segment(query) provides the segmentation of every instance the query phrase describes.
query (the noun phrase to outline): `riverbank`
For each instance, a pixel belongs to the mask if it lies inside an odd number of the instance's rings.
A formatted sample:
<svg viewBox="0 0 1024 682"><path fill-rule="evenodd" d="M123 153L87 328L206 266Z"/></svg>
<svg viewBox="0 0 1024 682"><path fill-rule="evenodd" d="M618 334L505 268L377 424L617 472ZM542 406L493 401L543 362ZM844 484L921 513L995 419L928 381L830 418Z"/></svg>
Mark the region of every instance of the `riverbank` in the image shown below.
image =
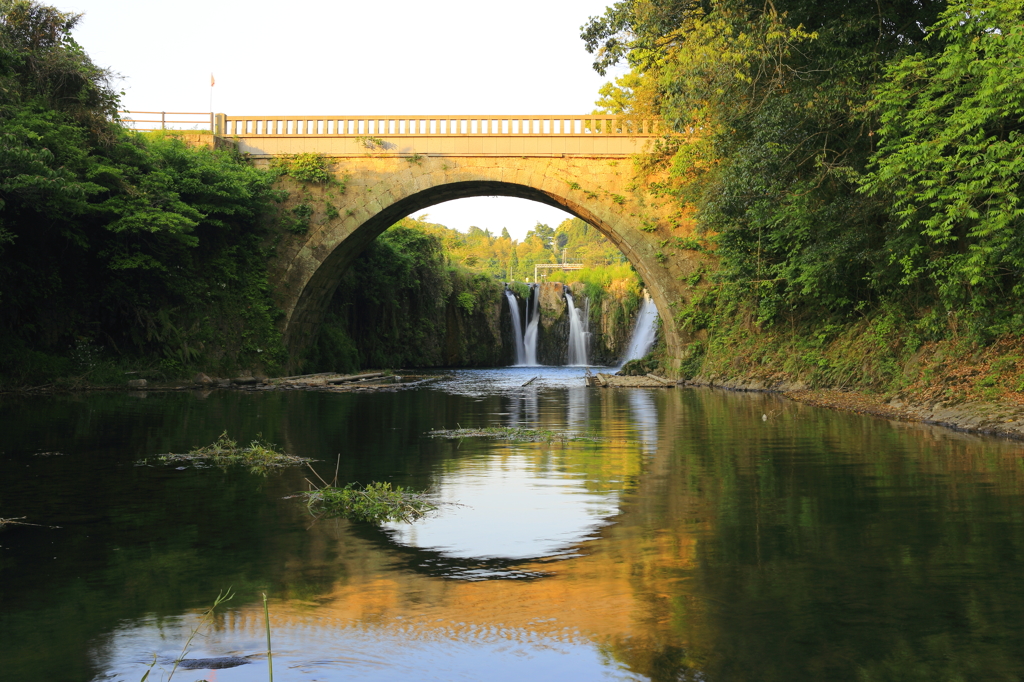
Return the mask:
<svg viewBox="0 0 1024 682"><path fill-rule="evenodd" d="M1006 399L995 401L972 400L956 403L946 403L942 401L922 402L855 390L828 388L811 388L801 382L782 381L770 386L757 379L712 380L703 377L681 382L687 386L718 388L733 391L777 393L793 401L840 411L871 415L887 419L909 422L918 422L946 427L955 430L1024 440L1024 401Z"/></svg>
<svg viewBox="0 0 1024 682"><path fill-rule="evenodd" d="M657 388L680 387L715 388L729 391L775 393L793 401L834 410L875 416L886 419L943 426L954 430L1024 440L1024 401L1016 396L1002 396L1000 400L965 400L960 402L918 401L909 398L893 397L857 389L812 388L803 382L784 380L772 382L754 378L724 379L701 377L676 381L649 374L645 376L622 376L598 373L587 385L604 388ZM232 379L209 379L205 381L154 383L124 387L94 386L59 387L54 385L3 392L9 394L33 395L84 391L125 391L144 392L197 390L208 392L214 390L265 391L388 392L411 390L441 379L445 375L416 373L408 374L375 371L357 375L323 373L298 377L273 378L245 376Z"/></svg>
<svg viewBox="0 0 1024 682"><path fill-rule="evenodd" d="M950 318L944 327L927 328L921 316L908 309L875 310L846 323L810 321L788 327L779 324L760 327L750 324L750 310L740 309L731 315L723 313L689 345L690 355L681 362L680 375L691 385L722 387L730 390L774 392L801 402L892 419L942 425L954 429L1024 439L1024 336L1008 332L993 338L967 333Z"/></svg>

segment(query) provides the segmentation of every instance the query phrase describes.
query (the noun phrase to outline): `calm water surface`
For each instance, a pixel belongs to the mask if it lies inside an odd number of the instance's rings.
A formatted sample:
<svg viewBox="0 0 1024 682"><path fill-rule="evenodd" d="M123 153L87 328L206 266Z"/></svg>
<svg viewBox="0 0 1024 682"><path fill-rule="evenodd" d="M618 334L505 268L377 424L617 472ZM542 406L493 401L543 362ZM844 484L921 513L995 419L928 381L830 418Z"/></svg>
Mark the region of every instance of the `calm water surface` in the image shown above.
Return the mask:
<svg viewBox="0 0 1024 682"><path fill-rule="evenodd" d="M0 534L0 678L15 680L140 680L156 656L150 680L167 679L173 660L218 591L231 587L238 593L196 637L189 657L251 656L251 664L224 670L178 670L173 679L229 682L267 679L262 592L270 597L275 680L705 680L711 682L822 680L1016 680L1024 678L1024 476L1021 444L810 408L769 396L686 389L584 389L579 368L466 371L424 390L376 394L212 392L6 397L0 404L0 514L60 528L13 526ZM374 525L312 518L291 494L305 488L309 470L287 469L263 477L238 469L135 465L140 458L210 443L224 430L241 442L260 434L292 454L316 458L321 475L359 482L382 480L432 491L442 510L415 524ZM519 425L592 438L534 443L429 437L433 429Z"/></svg>

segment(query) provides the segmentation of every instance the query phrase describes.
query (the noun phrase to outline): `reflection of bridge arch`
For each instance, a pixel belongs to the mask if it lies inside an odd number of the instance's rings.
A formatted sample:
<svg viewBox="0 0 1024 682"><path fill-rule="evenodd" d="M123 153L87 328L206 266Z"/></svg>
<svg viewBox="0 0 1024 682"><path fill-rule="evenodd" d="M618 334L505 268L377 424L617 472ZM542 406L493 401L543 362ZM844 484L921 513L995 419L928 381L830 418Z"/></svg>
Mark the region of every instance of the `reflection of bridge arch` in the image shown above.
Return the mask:
<svg viewBox="0 0 1024 682"><path fill-rule="evenodd" d="M309 232L282 241L272 278L285 314L285 338L292 358L297 358L313 339L342 273L368 244L399 219L445 201L478 196L507 196L532 200L563 209L596 227L621 250L639 272L660 312L670 357L681 358L685 345L671 314L675 303L686 298L686 288L680 280L699 264L695 253L671 250L673 236L687 236L691 228L663 205L635 188L630 155L640 152L651 127L647 124L626 125L610 117L509 119L500 117L475 118L331 119L304 118L293 121L251 117L223 119L218 123L238 133L238 149L258 159L313 151L330 157L335 175L346 180L345 194L329 200L339 211L333 219L324 214L324 189L312 186L299 190L316 210ZM381 131L378 135L357 133L364 130Z"/></svg>

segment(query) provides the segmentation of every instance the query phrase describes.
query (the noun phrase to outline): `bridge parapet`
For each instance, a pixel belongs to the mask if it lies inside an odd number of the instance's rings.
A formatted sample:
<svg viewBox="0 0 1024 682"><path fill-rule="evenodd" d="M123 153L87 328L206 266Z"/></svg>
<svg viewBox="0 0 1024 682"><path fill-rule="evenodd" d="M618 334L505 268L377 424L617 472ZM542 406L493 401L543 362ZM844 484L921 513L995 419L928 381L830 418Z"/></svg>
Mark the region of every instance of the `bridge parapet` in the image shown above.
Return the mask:
<svg viewBox="0 0 1024 682"><path fill-rule="evenodd" d="M258 158L308 152L314 152L330 156L508 156L627 156L641 152L648 139L663 134L663 124L656 120L606 115L482 116L441 115L435 116L232 116L217 113L215 126L220 135L238 139L240 150Z"/></svg>

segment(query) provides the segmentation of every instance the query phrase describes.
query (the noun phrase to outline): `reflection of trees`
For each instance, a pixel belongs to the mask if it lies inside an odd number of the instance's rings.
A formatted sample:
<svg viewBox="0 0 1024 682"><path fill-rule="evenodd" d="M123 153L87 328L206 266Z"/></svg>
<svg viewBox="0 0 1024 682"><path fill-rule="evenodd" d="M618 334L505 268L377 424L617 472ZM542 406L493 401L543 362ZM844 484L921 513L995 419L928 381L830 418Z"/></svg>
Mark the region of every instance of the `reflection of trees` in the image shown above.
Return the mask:
<svg viewBox="0 0 1024 682"><path fill-rule="evenodd" d="M207 606L213 595L230 584L239 593L230 608L239 608L267 587L275 597L310 602L356 585L346 604L380 592L364 589L384 575L394 575L394 602L406 609L413 600L442 601L444 582L405 568L424 557L393 547L378 530L337 520L312 524L300 503L280 498L303 487L303 471L274 472L266 480L240 471L132 467L134 460L164 452L179 452L214 441L224 429L241 443L260 434L292 453L324 460L318 467L324 474L333 469L333 456L340 452L340 480L389 480L416 487L429 487L436 473L457 467L474 448L423 437L424 432L441 427L489 425L487 414L504 411L505 397L489 395L481 405L443 393L412 392L376 395L216 392L212 394L152 394L143 399L118 394L5 400L5 458L0 459L0 479L17 484L3 489L3 506L35 522L62 525L59 536L16 530L5 533L0 594L0 627L8 635L0 641L0 656L11 674L32 669L32 675L90 679L89 652L98 633L111 632L118 623L148 614L164 617ZM594 447L579 453L587 480L603 481L598 488L610 489L637 464L627 449L605 458ZM547 445L529 450L538 466L574 466L574 449ZM61 451L65 457L33 460L31 452ZM60 641L60 664L53 667L52 643ZM45 583L30 566L47 566ZM547 572L547 566L532 566L523 572Z"/></svg>
<svg viewBox="0 0 1024 682"><path fill-rule="evenodd" d="M677 394L668 404L656 463L640 482L641 494L627 500L620 523L608 531L632 566L636 599L644 604L645 636L612 640L607 651L635 671L657 680L691 679L694 665L710 680L877 680L1016 679L1024 670L1020 617L1024 604L1020 563L1024 542L1019 501L1023 486L1016 446L849 415L830 414L757 396L743 398L706 392ZM679 542L687 531L699 538L689 556ZM767 423L761 416L779 410Z"/></svg>
<svg viewBox="0 0 1024 682"><path fill-rule="evenodd" d="M611 389L584 394L541 392L532 397L538 427L556 431L585 422L601 442L499 445L482 441L460 444L421 437L432 428L491 426L515 399L487 396L482 403L439 393L414 392L365 396L317 394L158 396L136 401L120 396L6 403L8 450L0 465L4 508L66 528L49 536L21 528L5 532L0 579L0 654L8 671L89 679L88 652L99 635L142 615L172 616L202 606L228 584L240 592L230 609L260 624L258 592L269 587L283 624L309 618L311 610L326 623L380 622L401 614L411 630L431 628L438 618L484 626L496 623L557 638L567 626L599 645L611 660L653 680L782 680L1011 679L1024 673L1020 621L1024 603L1020 565L1023 548L1019 446L813 409L767 396L664 390L643 401ZM479 582L439 579L418 566L430 553L394 546L378 529L336 520L312 524L298 503L280 498L302 486L303 471L282 472L263 479L240 472L132 468L139 457L210 442L225 428L240 441L262 433L292 453L326 460L341 452L341 480L381 479L422 488L476 456L500 457L509 447L541 467L578 476L590 491L622 490L620 514L569 561L515 563L515 571L547 577ZM51 641L61 641L61 661L47 664ZM38 450L64 450L63 458L30 458Z"/></svg>

